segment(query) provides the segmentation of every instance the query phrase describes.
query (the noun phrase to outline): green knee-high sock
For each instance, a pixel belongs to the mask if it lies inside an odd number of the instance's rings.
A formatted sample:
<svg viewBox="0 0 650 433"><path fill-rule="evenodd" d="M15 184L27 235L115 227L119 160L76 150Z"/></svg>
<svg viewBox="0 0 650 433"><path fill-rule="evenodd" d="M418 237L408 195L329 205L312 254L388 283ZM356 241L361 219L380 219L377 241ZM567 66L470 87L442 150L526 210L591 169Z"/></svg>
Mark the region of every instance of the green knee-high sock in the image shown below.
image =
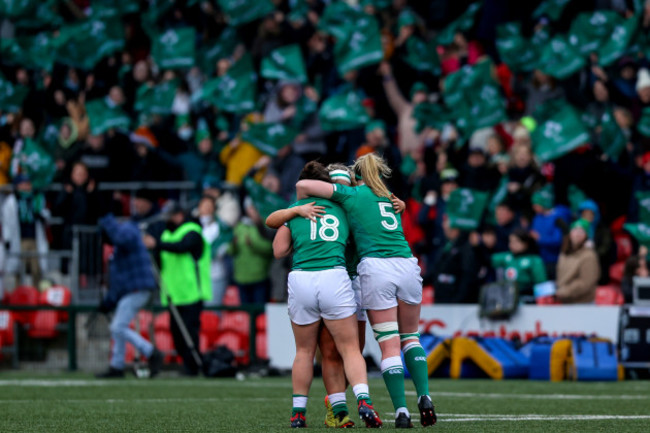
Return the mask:
<svg viewBox="0 0 650 433"><path fill-rule="evenodd" d="M405 363L414 383L418 397L425 395L429 395L428 368L427 364L426 353L418 341L413 341L408 343L404 348L404 357Z"/></svg>
<svg viewBox="0 0 650 433"><path fill-rule="evenodd" d="M392 357L381 360L381 365L382 375L384 380L395 410L406 407L405 389L404 380L404 371L400 357Z"/></svg>

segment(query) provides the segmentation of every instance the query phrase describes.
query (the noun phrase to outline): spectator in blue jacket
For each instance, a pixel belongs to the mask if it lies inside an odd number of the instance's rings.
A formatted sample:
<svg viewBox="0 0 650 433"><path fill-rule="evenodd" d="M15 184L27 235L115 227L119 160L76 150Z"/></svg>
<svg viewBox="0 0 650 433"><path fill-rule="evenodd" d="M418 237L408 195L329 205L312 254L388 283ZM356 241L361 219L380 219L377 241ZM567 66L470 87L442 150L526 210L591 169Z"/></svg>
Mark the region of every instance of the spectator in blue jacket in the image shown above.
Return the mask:
<svg viewBox="0 0 650 433"><path fill-rule="evenodd" d="M151 377L155 376L162 366L163 356L153 345L138 333L129 328L129 324L136 316L139 310L147 304L156 286L156 282L152 270L151 260L143 242L138 227L131 221L119 222L110 214L102 218L99 222L109 243L115 247L109 264L110 280L109 291L101 303L99 310L105 313L115 309L115 313L111 322L110 329L113 341L113 345L109 368L106 372L97 375L98 378L124 378L126 343L132 344L148 361Z"/></svg>
<svg viewBox="0 0 650 433"><path fill-rule="evenodd" d="M531 234L537 241L539 248L541 257L545 264L547 272L550 278L555 278L555 271L563 240L564 235L568 230L569 225L571 222L571 210L565 205L554 205L554 196L552 191L548 188L544 188L534 193L532 197L532 204L535 215L532 221L531 228Z"/></svg>

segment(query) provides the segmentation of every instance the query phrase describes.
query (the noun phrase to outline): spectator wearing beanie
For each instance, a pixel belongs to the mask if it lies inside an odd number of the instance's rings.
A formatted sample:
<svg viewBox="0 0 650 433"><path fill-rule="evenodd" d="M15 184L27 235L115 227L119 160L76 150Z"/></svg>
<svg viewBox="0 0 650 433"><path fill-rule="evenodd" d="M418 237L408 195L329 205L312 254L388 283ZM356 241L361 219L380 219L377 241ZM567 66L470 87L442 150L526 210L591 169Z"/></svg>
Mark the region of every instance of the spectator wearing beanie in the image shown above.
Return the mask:
<svg viewBox="0 0 650 433"><path fill-rule="evenodd" d="M508 250L509 240L510 235L513 231L521 226L517 216L515 208L510 200L506 199L497 205L495 211L495 216L496 224L495 228L497 239L496 247L495 248L497 252L504 252Z"/></svg>
<svg viewBox="0 0 650 433"><path fill-rule="evenodd" d="M446 245L440 250L434 263L431 275L432 283L435 288L435 303L476 303L478 299L478 288L477 275L478 269L474 250L469 240L469 233L451 226L448 219L444 220L443 227L447 241Z"/></svg>
<svg viewBox="0 0 650 433"><path fill-rule="evenodd" d="M544 188L534 193L532 197L532 206L535 213L531 226L531 234L537 241L540 251L540 255L546 266L548 276L552 278L555 276L557 262L563 242L564 235L569 229L571 218L571 210L566 205L554 205L554 197L551 188Z"/></svg>
<svg viewBox="0 0 650 433"><path fill-rule="evenodd" d="M588 237L593 241L595 250L598 256L599 260L600 269L603 270L599 283L601 285L606 285L609 281L609 272L605 272L616 262L616 249L610 228L602 222L599 207L593 200L586 200L581 202L578 208L578 213L581 219L588 221L591 225L591 230Z"/></svg>
<svg viewBox="0 0 650 433"><path fill-rule="evenodd" d="M598 261L598 257L589 240L588 234L591 230L591 224L582 218L571 224L571 230L565 238L561 253L558 260L556 285L557 285L556 297L559 302L565 304L594 303L596 289L600 275L600 267Z"/></svg>

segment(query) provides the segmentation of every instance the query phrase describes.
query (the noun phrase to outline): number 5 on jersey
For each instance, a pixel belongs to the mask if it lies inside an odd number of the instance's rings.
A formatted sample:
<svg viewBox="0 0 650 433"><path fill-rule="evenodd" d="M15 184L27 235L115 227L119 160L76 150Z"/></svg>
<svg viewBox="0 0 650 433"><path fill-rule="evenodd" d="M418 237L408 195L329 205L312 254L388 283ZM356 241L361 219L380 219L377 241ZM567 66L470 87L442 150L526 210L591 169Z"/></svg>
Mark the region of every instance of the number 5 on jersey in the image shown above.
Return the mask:
<svg viewBox="0 0 650 433"><path fill-rule="evenodd" d="M380 211L381 216L391 221L391 222L384 220L381 221L381 225L388 230L396 230L398 227L398 221L394 213L389 212L392 210L392 203L383 202L378 203Z"/></svg>
<svg viewBox="0 0 650 433"><path fill-rule="evenodd" d="M324 241L332 242L337 240L339 236L339 232L338 227L340 223L337 217L327 214L321 218L317 220L320 221L321 225L320 229L318 229L318 222L312 220L311 222L310 240L317 240L317 235Z"/></svg>

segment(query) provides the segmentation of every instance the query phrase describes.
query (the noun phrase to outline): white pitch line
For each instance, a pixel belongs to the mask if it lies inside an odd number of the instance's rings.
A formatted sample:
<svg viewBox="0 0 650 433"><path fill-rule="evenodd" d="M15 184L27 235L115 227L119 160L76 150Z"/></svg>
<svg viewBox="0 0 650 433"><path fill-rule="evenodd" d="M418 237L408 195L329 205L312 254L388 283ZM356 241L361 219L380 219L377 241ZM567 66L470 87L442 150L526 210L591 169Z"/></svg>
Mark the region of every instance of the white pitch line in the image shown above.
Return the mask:
<svg viewBox="0 0 650 433"><path fill-rule="evenodd" d="M434 392L431 393L434 400L438 397L460 397L465 398L469 397L488 398L521 399L537 399L560 400L607 400L616 399L635 400L650 399L650 395L603 395L569 394L522 394L480 393L458 392ZM417 395L412 391L407 391L405 395Z"/></svg>
<svg viewBox="0 0 650 433"><path fill-rule="evenodd" d="M650 415L545 415L531 414L519 415L497 414L438 414L438 422L478 422L509 421L513 422L518 421L588 421L611 420L639 420L650 419ZM385 423L395 423L393 419L384 420ZM412 421L419 421L419 418L412 418ZM386 413L389 415L394 415L394 413Z"/></svg>
<svg viewBox="0 0 650 433"><path fill-rule="evenodd" d="M25 379L0 380L0 387L7 386L46 387L89 387L122 386L166 385L181 386L204 387L211 387L215 388L226 387L233 385L239 387L272 388L291 388L291 383L278 382L278 383L259 382L255 380L222 382L218 382L207 380L188 380L168 378L172 380L65 380L47 380Z"/></svg>

